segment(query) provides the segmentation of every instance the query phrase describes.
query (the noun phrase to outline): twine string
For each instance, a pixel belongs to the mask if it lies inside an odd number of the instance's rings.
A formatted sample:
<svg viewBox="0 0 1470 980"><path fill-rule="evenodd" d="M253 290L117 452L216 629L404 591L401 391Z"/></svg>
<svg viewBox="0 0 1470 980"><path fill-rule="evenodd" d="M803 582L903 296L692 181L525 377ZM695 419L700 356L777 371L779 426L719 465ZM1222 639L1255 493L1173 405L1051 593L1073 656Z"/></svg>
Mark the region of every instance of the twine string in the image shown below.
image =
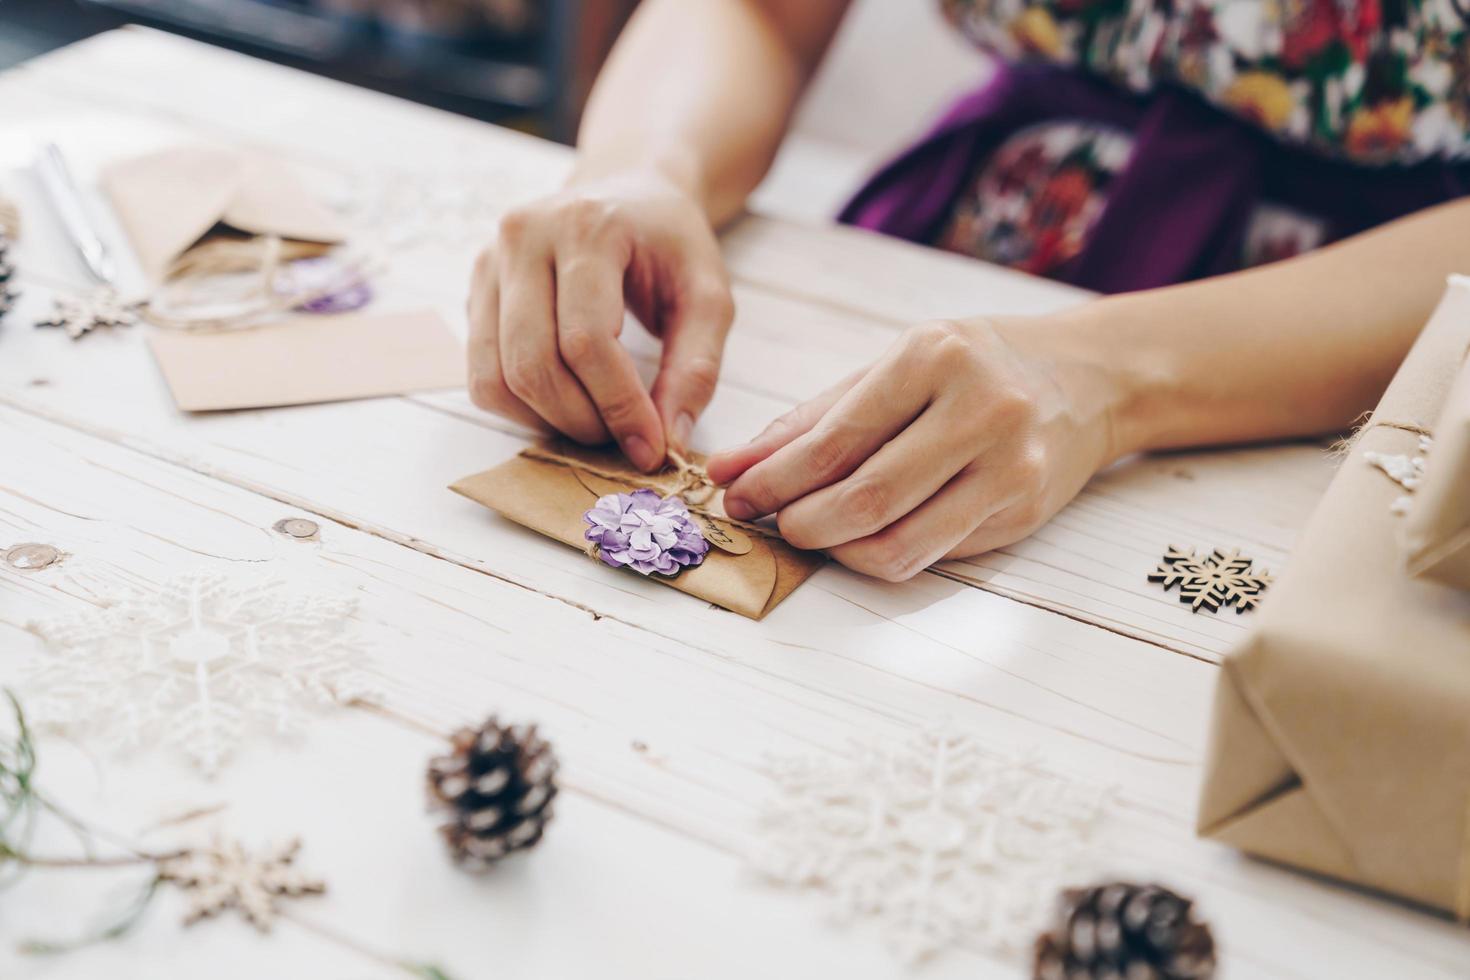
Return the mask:
<svg viewBox="0 0 1470 980"><path fill-rule="evenodd" d="M714 511L706 505L717 489L702 466L692 462L674 450L670 450L669 455L674 464L674 486L666 495L682 497L691 512L772 539L781 540L779 533L761 525L742 521ZM630 482L629 473L605 468L537 446L522 449L521 457L561 466L614 482L625 483L662 493L665 487L645 477L635 477Z"/></svg>
<svg viewBox="0 0 1470 980"><path fill-rule="evenodd" d="M669 494L680 496L688 504L701 505L706 504L717 490L704 468L690 461L676 449L670 447L667 451L668 458L675 464L676 481Z"/></svg>
<svg viewBox="0 0 1470 980"><path fill-rule="evenodd" d="M1433 438L1433 433L1432 429L1412 422L1392 420L1372 420L1361 429L1360 433L1369 429L1379 427L1390 428L1426 437Z"/></svg>
<svg viewBox="0 0 1470 980"><path fill-rule="evenodd" d="M1434 437L1432 429L1412 421L1373 418L1373 412L1366 412L1359 416L1350 432L1333 443L1329 450L1329 457L1335 460L1345 459L1366 433L1372 429L1382 427L1430 438Z"/></svg>
<svg viewBox="0 0 1470 980"><path fill-rule="evenodd" d="M170 268L164 284L143 305L148 321L166 329L193 331L215 331L250 328L278 315L328 297L367 278L376 263L368 255L347 256L339 273L315 287L277 288L288 263L301 258L321 256L320 246L285 241L278 235L263 235L243 241L229 240L212 241L185 252ZM235 300L239 308L231 312L205 315L190 311L190 306L199 304L204 284L219 276L245 273L252 281L246 293Z"/></svg>

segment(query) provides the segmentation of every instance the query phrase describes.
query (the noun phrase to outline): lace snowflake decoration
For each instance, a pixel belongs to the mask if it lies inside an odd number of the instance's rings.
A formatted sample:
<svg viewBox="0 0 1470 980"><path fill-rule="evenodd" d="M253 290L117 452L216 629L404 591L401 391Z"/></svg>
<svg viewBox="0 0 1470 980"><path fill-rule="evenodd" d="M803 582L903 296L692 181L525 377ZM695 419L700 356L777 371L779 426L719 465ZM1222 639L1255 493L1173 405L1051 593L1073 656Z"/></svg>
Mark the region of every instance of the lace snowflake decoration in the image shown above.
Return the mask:
<svg viewBox="0 0 1470 980"><path fill-rule="evenodd" d="M363 658L350 627L357 603L353 599L307 594L279 579L240 582L206 572L175 579L151 593L133 592L101 609L30 625L48 646L48 653L30 667L26 686L30 709L38 724L55 729L90 732L114 740L121 748L163 743L179 749L208 776L217 772L238 743L261 729L283 736L298 732L305 709L377 698L361 669Z"/></svg>
<svg viewBox="0 0 1470 980"><path fill-rule="evenodd" d="M770 772L779 793L761 821L761 843L749 857L752 868L773 883L821 892L839 921L874 920L896 955L913 963L956 943L996 951L1011 951L1018 939L1027 940L1052 911L1059 887L1089 865L1087 846L1106 809L1112 790L1075 783L1043 769L1033 761L987 753L971 738L943 727L921 731L897 744L857 744L841 759L790 758L773 762Z"/></svg>
<svg viewBox="0 0 1470 980"><path fill-rule="evenodd" d="M1205 557L1196 557L1194 553L1171 546L1156 569L1147 577L1150 582L1161 584L1166 592L1178 585L1180 602L1190 605L1192 612L1197 613L1204 609L1217 614L1222 607L1234 605L1237 614L1255 607L1259 597L1275 579L1266 571L1254 569L1252 559L1240 555L1239 551L1216 549Z"/></svg>
<svg viewBox="0 0 1470 980"><path fill-rule="evenodd" d="M348 197L346 210L357 225L369 234L378 238L393 252L413 250L430 243L440 247L480 247L493 237L500 217L510 202L532 198L545 187L538 177L528 178L512 169L465 165L449 167L440 171L394 171L362 177Z"/></svg>

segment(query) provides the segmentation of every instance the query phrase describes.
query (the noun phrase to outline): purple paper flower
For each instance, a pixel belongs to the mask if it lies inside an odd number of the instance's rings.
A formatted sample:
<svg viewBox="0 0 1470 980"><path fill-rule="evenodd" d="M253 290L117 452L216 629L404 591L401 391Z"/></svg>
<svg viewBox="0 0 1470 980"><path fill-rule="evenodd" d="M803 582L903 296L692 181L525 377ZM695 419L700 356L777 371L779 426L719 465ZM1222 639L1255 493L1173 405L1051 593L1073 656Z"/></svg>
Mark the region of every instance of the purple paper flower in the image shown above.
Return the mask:
<svg viewBox="0 0 1470 980"><path fill-rule="evenodd" d="M300 291L311 292L330 290L305 303L300 304L297 308L307 313L326 314L350 312L366 306L373 298L372 288L361 275L329 257L319 257L296 260L287 267L284 284L278 285L278 292L288 293Z"/></svg>
<svg viewBox="0 0 1470 980"><path fill-rule="evenodd" d="M691 518L686 503L678 497L662 498L652 490L640 489L630 493L609 494L599 498L593 508L584 513L584 520L589 526L584 538L598 546L598 558L611 567L630 567L645 576L655 572L668 576L675 575L684 568L701 564L709 549L709 543Z"/></svg>

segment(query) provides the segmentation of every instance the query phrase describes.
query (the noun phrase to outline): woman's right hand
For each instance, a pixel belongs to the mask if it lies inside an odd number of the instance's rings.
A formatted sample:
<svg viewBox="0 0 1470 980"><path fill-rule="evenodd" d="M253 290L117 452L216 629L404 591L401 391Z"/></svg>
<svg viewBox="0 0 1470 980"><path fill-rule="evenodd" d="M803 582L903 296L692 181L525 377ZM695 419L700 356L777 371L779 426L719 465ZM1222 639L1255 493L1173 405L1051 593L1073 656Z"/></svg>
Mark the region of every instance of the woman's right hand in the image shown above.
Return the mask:
<svg viewBox="0 0 1470 980"><path fill-rule="evenodd" d="M615 439L631 461L646 472L661 466L670 447L686 449L690 430L712 396L733 311L731 290L714 234L701 206L686 190L656 172L638 172L574 182L561 192L503 215L497 240L483 251L476 265L469 304L469 392L476 405L541 431L557 431L588 445ZM652 389L645 388L632 357L619 341L626 308L663 343L661 362Z"/></svg>

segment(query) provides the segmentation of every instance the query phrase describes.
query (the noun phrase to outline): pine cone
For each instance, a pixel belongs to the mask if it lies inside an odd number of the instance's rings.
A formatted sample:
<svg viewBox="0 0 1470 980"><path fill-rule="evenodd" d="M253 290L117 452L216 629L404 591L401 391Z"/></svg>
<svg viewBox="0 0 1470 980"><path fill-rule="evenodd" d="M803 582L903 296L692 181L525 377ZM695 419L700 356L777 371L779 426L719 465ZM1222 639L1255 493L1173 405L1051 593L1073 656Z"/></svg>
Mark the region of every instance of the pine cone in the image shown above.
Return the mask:
<svg viewBox="0 0 1470 980"><path fill-rule="evenodd" d="M14 290L12 283L15 273L15 268L9 258L9 251L13 240L0 228L0 320L4 318L12 309L19 298L19 294Z"/></svg>
<svg viewBox="0 0 1470 980"><path fill-rule="evenodd" d="M552 802L557 792L554 778L558 766L550 745L537 735L535 726L502 727L493 716L482 727L461 729L451 737L452 753L431 759L427 775L432 808L448 813L451 818L440 828L456 861L470 870L483 870L511 852L536 845L552 815Z"/></svg>
<svg viewBox="0 0 1470 980"><path fill-rule="evenodd" d="M1056 926L1037 940L1033 980L1207 980L1214 975L1216 960L1214 941L1209 926L1192 918L1192 902L1161 886L1117 882L1083 889L1071 889L1064 892Z"/></svg>

